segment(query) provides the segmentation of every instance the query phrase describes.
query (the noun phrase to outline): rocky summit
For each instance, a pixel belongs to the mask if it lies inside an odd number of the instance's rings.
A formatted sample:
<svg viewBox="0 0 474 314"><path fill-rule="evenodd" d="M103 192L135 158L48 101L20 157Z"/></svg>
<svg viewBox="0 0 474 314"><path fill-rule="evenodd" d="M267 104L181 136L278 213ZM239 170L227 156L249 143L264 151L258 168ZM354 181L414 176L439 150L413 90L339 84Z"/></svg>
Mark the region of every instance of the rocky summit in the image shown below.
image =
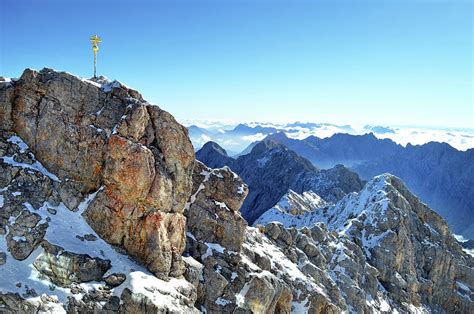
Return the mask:
<svg viewBox="0 0 474 314"><path fill-rule="evenodd" d="M168 113L149 103L137 92L116 81L82 79L68 73L45 69L37 71L27 69L19 79L0 83L0 313L394 313L474 313L474 259L460 247L443 220L409 191L401 180L388 174L375 177L364 185L356 175L342 167L321 171L283 146L267 142L255 146L250 154L239 162L226 165L229 157L217 147L208 147L210 153L218 149L217 168L210 168L196 159L186 130ZM252 228L241 211L249 201L262 205ZM267 185L257 183L271 178L270 168L278 179Z"/></svg>

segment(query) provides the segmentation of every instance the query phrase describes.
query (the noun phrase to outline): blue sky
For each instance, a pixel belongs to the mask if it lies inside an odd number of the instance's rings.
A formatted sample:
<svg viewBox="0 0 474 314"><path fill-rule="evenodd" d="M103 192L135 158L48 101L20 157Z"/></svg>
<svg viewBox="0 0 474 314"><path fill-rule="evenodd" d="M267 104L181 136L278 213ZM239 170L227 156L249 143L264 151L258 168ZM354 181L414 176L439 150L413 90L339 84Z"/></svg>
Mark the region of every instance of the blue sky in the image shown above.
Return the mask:
<svg viewBox="0 0 474 314"><path fill-rule="evenodd" d="M298 1L143 1L1 0L0 5L0 76L19 77L25 67L37 68L50 67L86 77L92 76L92 53L88 39L93 34L98 33L103 39L98 58L98 73L120 81L142 92L145 98L167 110L180 119L216 119L280 121L312 121L317 122L474 127L473 80L473 2L452 0Z"/></svg>

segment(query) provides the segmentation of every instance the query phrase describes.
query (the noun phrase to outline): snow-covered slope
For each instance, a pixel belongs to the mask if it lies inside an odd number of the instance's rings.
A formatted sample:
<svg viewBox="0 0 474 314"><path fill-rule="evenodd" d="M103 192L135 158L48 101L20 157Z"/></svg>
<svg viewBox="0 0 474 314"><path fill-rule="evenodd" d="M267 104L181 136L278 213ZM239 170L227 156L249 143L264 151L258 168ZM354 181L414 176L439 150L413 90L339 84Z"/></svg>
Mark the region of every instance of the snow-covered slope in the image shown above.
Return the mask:
<svg viewBox="0 0 474 314"><path fill-rule="evenodd" d="M321 217L315 214L320 209L329 205L318 195L311 191L304 192L299 194L291 190L288 191L276 205L262 214L253 224L255 226L259 224L266 224L270 222L280 222L286 227L294 227L298 228L302 226L309 226L320 221Z"/></svg>
<svg viewBox="0 0 474 314"><path fill-rule="evenodd" d="M473 310L474 303L473 258L465 253L450 231L443 219L424 204L409 191L400 179L385 173L369 181L361 192L348 194L335 205L316 208L307 207L307 211L297 214L273 208L268 211L257 220L256 224L265 225L276 221L286 226L300 229L309 228L321 223L325 224L329 231L337 232L341 236L350 238L361 248L368 263L379 271L378 279L384 288L391 294L398 293L396 286L401 283L409 291L415 291L421 295L414 304L418 303L427 305L435 300L441 304L454 297L461 308ZM443 277L442 282L449 282L455 289L441 293L439 276ZM410 293L403 293L396 298L408 298ZM452 259L456 260L456 266L452 266Z"/></svg>

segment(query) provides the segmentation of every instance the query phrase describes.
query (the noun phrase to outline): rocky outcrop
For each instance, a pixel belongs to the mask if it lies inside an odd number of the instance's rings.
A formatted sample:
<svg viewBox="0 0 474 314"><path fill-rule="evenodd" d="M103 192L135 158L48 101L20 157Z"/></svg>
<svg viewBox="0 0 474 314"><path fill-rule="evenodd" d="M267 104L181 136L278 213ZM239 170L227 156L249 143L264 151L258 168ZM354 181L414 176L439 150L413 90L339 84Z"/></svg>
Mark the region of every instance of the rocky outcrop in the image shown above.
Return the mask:
<svg viewBox="0 0 474 314"><path fill-rule="evenodd" d="M259 219L258 223L269 224L266 228L274 228L274 221L278 221L287 226L293 226L299 229L311 228L317 222L326 224L329 231L352 240L344 245L357 253L359 261L366 261L374 270L370 272L365 271L358 265L347 267L346 256L331 266L336 269L345 268L344 272L352 272L351 279L358 273L375 274L369 282L377 282L387 293L390 305L410 312L413 307L421 308L426 307L435 311L458 312L462 313L472 311L474 307L473 290L474 279L473 258L465 253L452 235L443 219L424 204L408 190L401 180L391 175L382 175L371 180L359 194L354 193L347 196L335 205L316 208L309 208L299 215L276 208L271 209ZM378 287L364 287L369 292Z"/></svg>
<svg viewBox="0 0 474 314"><path fill-rule="evenodd" d="M232 210L215 205L220 202L227 204L237 200L242 201L246 189L241 180L235 177L229 169L209 169L197 161L193 178L195 190L185 213L188 217L188 242L186 253L190 256L185 258L192 272L186 274L186 278L196 286L198 291L197 307L212 312L225 312L282 313L320 312L337 313L348 309L352 306L359 310L382 309L388 297L378 290L377 271L366 262L362 250L347 238L332 234L322 224L306 230L286 229L280 224L270 224L260 230L248 227L233 229L230 233L235 242L242 244L238 247L229 245L226 238L216 238L211 219L225 227L232 228L233 223L221 218L221 214ZM348 258L344 264L356 279L348 281L339 263L343 256ZM205 212L206 223L191 223L198 212ZM338 286L334 280L339 277L345 279L344 285ZM365 302L365 298L373 296L373 301L369 306ZM223 193L227 196L216 201L216 196ZM238 191L245 191L242 196ZM350 299L346 297L350 291Z"/></svg>
<svg viewBox="0 0 474 314"><path fill-rule="evenodd" d="M185 218L182 212L191 192L194 153L185 128L178 124L170 114L146 102L139 93L117 82L98 83L82 79L67 73L45 69L39 72L27 69L18 80L0 84L0 251L2 258L2 280L0 284L0 306L7 311L37 311L53 308L67 308L69 312L142 310L176 312L194 312L196 289L183 279L174 279L184 272L182 256L185 244ZM53 306L42 296L55 295ZM160 278L152 276L141 264L145 266ZM65 290L57 290L55 286L62 286ZM41 299L30 301L39 295Z"/></svg>
<svg viewBox="0 0 474 314"><path fill-rule="evenodd" d="M265 226L247 227L243 232L231 234L243 242L241 251L233 251L217 238L212 243L206 240L215 233L207 224L197 224L188 230L187 260L194 270L192 276L187 276L189 281L193 281L198 290L197 306L212 312L251 311L257 313L288 312L330 313L351 312L447 312L468 313L474 309L473 294L473 258L464 253L449 231L445 222L435 213L410 193L399 179L390 175L384 175L371 180L360 193L351 193L335 205L324 204L315 194L297 195L293 191L286 195L276 208L280 215L266 216L267 220L259 221ZM194 211L206 211L208 219L219 220L219 207L214 205L214 200L208 190L214 191L219 180L226 181L227 190L235 192L240 184L230 185L230 176L223 176L222 172L230 170L204 168L198 163L194 177L196 188L188 207ZM289 229L273 219L293 228Z"/></svg>
<svg viewBox="0 0 474 314"><path fill-rule="evenodd" d="M102 259L97 257L93 258L85 254L77 254L66 251L62 248L44 241L42 244L44 251L37 257L33 263L33 266L41 273L48 277L52 283L62 287L68 287L73 283L80 283L94 281L101 281L104 275L111 268L111 261Z"/></svg>
<svg viewBox="0 0 474 314"><path fill-rule="evenodd" d="M193 177L193 194L187 206L186 212L187 222L187 231L194 235L197 239L204 242L217 243L228 250L239 252L242 248L242 235L246 228L247 224L240 214L239 210L248 192L248 188L237 175L227 168L217 169L210 169L200 162L196 161Z"/></svg>
<svg viewBox="0 0 474 314"><path fill-rule="evenodd" d="M291 309L292 294L290 288L286 283L269 272L259 268L260 272L252 272L254 266L244 254L245 238L248 231L247 224L238 211L248 192L248 188L237 175L228 168L211 169L197 161L194 170L193 179L194 183L193 194L190 199L185 213L188 218L188 243L186 251L188 267L191 271L186 273L186 278L197 286L198 294L198 300L196 306L210 312L250 311L254 313L289 313ZM265 257L267 265L271 262Z"/></svg>
<svg viewBox="0 0 474 314"><path fill-rule="evenodd" d="M262 214L277 203L290 189L298 193L313 191L326 201L334 202L340 199L348 193L360 190L363 186L362 182L355 173L342 166L337 166L327 170L322 170L315 167L310 162L283 146L271 141L262 141L253 147L251 152L236 159L228 157L226 164L241 177L249 187L249 194L241 209L242 215L251 224ZM195 154L199 160L209 162L214 165L217 159L220 166L224 160L222 152L224 150L214 143L205 146Z"/></svg>
<svg viewBox="0 0 474 314"><path fill-rule="evenodd" d="M198 311L193 307L197 296L196 287L182 279L170 278L166 281L160 280L130 258L124 249L113 247L100 238L87 223L82 214L100 194L100 190L88 195L80 201L76 212L69 210L61 199L62 183L39 162L27 145L17 135L0 131L0 270L1 274L0 287L0 312L5 313L67 312L71 313L100 312L142 313L151 312L192 313Z"/></svg>
<svg viewBox="0 0 474 314"><path fill-rule="evenodd" d="M0 98L5 100L0 109L1 129L16 132L26 143L39 161L58 177L61 200L72 210L76 210L79 203L88 193L100 190L97 196L84 214L90 225L111 244L122 246L131 254L159 276L178 275L183 272L181 257L185 241L184 237L185 221L182 211L191 191L191 175L194 162L194 153L185 128L178 124L170 114L146 102L139 93L117 82L100 85L91 81L83 80L67 73L45 69L39 72L27 69L19 80L3 87L0 92ZM24 248L26 256L31 248Z"/></svg>

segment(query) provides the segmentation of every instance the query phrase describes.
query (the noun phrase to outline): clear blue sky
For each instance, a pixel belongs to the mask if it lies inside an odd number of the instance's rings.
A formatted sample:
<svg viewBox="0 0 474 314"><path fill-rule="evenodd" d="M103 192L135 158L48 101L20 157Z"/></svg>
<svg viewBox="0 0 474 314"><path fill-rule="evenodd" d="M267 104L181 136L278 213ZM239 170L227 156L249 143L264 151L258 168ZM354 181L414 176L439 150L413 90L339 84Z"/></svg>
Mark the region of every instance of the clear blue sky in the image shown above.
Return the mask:
<svg viewBox="0 0 474 314"><path fill-rule="evenodd" d="M25 67L37 68L50 67L86 77L92 76L92 54L88 38L97 32L103 39L98 58L98 73L117 79L142 92L145 98L171 112L180 119L193 118L278 121L291 120L323 122L437 125L474 128L473 80L473 2L452 0L296 1L144 1L0 0L0 76L19 77Z"/></svg>

